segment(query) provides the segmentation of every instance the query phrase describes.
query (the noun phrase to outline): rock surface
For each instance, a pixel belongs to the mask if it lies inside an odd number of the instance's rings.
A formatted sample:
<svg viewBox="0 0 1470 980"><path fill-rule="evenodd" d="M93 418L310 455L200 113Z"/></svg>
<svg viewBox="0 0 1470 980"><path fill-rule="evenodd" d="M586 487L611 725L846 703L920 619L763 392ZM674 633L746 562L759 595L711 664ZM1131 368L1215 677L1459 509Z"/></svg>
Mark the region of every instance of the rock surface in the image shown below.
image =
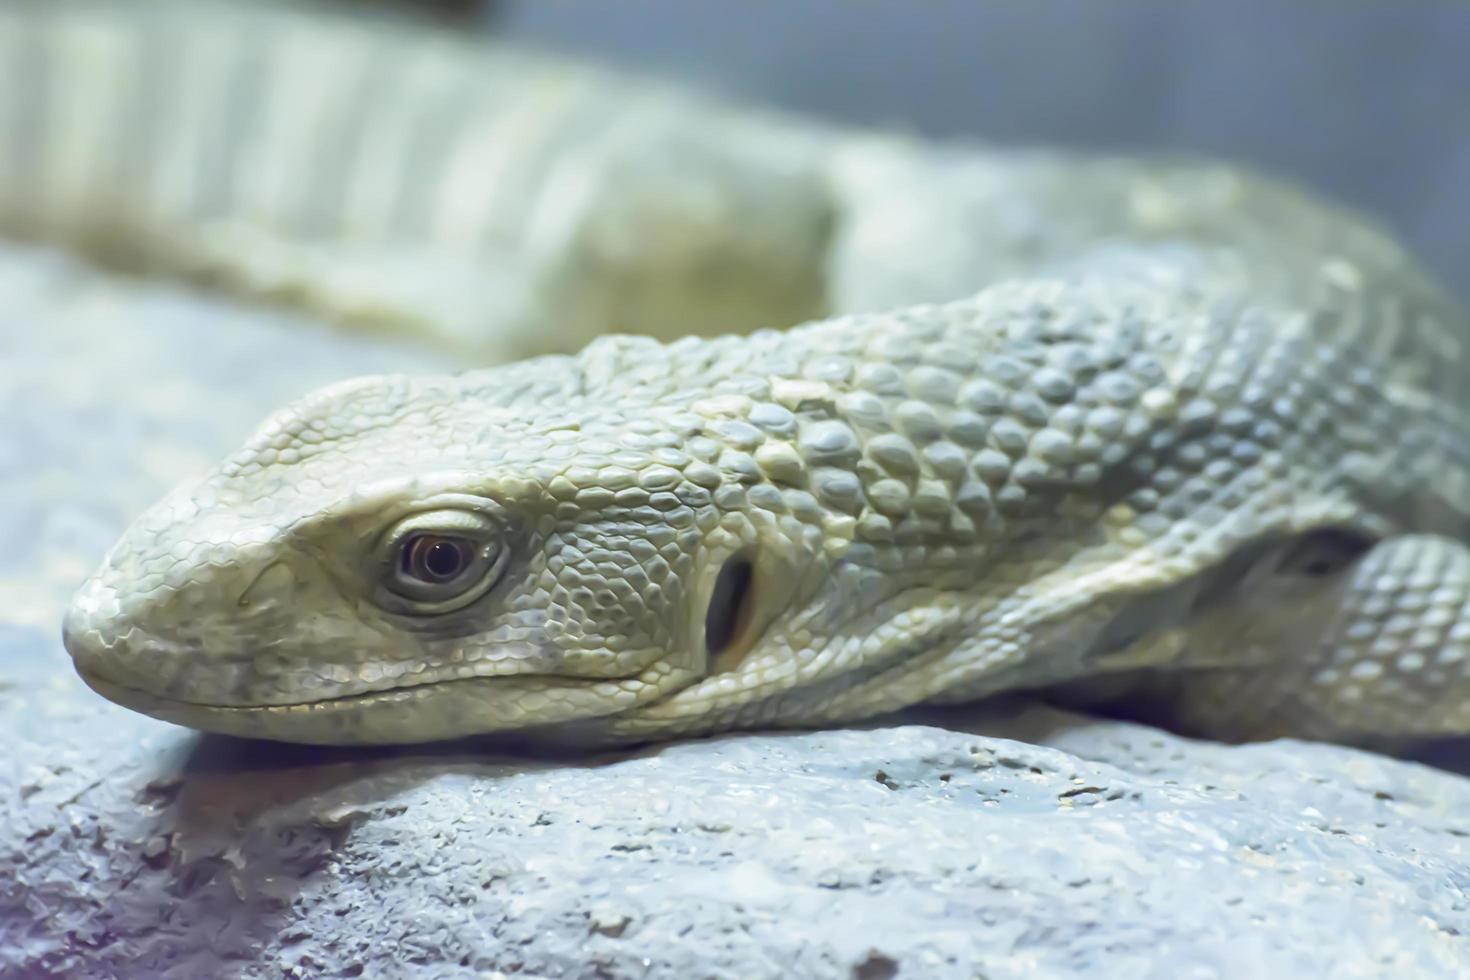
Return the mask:
<svg viewBox="0 0 1470 980"><path fill-rule="evenodd" d="M1448 773L1346 749L1291 743L1232 748L1192 742L1122 722L1091 720L1027 704L911 716L867 729L732 737L593 758L535 756L506 741L389 751L326 751L203 737L128 713L89 694L71 674L57 626L66 598L138 508L239 441L266 412L309 387L353 373L441 367L429 355L332 334L286 314L236 309L178 289L108 280L54 255L9 248L0 253L0 746L0 977L561 976L611 977L922 976L1454 976L1470 969L1470 781Z"/></svg>

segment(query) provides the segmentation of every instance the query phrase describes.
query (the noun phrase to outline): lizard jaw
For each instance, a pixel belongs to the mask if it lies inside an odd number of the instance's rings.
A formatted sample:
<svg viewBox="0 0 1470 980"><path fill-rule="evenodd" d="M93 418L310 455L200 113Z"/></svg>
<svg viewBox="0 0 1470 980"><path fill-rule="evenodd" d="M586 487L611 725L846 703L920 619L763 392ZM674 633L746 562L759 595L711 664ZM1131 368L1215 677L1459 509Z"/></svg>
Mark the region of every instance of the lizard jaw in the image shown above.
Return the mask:
<svg viewBox="0 0 1470 980"><path fill-rule="evenodd" d="M629 710L679 689L694 678L658 666L633 677L599 680L588 680L540 675L461 678L292 704L250 705L212 705L176 699L109 681L79 664L76 670L86 684L109 701L157 719L211 733L321 745L402 744L449 739L601 717Z"/></svg>

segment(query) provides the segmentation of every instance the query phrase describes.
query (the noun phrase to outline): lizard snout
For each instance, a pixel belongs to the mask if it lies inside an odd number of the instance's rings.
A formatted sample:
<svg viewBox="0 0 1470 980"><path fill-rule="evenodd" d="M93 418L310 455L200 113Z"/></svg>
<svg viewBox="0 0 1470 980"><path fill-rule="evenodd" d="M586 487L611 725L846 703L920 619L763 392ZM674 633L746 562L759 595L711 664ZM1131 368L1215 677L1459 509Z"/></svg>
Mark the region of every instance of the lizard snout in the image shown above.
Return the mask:
<svg viewBox="0 0 1470 980"><path fill-rule="evenodd" d="M62 627L63 643L78 671L84 676L108 676L116 673L117 643L109 624L115 621L119 606L114 593L95 577L88 580L74 597L64 617Z"/></svg>

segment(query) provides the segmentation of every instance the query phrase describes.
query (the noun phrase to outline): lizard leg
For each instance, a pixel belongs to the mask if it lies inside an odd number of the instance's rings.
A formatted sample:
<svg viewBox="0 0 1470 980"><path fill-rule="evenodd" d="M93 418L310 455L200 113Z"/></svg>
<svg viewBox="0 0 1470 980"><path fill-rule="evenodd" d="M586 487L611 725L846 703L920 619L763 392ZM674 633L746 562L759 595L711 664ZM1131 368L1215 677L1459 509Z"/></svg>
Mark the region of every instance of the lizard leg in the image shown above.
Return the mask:
<svg viewBox="0 0 1470 980"><path fill-rule="evenodd" d="M1180 728L1212 736L1239 739L1299 737L1358 743L1387 739L1418 739L1470 734L1470 546L1452 539L1428 534L1386 538L1336 569L1314 560L1263 580L1220 616L1205 617L1194 632L1200 644L1220 647L1221 662L1237 658L1251 666L1221 666L1179 672L1168 681L1166 712Z"/></svg>

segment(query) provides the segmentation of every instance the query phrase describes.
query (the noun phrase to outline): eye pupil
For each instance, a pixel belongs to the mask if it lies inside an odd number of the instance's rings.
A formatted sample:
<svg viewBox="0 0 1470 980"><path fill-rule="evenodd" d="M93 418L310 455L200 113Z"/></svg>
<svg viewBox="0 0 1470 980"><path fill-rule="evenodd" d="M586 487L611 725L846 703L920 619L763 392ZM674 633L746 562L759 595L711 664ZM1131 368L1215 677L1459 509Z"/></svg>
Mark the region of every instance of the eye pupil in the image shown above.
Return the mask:
<svg viewBox="0 0 1470 980"><path fill-rule="evenodd" d="M440 541L431 546L428 550L425 560L425 567L434 575L440 577L449 577L456 573L461 567L461 557L459 547L447 541Z"/></svg>
<svg viewBox="0 0 1470 980"><path fill-rule="evenodd" d="M421 536L413 539L403 553L405 570L416 577L428 581L445 581L453 578L466 568L467 560L464 544L444 537Z"/></svg>

